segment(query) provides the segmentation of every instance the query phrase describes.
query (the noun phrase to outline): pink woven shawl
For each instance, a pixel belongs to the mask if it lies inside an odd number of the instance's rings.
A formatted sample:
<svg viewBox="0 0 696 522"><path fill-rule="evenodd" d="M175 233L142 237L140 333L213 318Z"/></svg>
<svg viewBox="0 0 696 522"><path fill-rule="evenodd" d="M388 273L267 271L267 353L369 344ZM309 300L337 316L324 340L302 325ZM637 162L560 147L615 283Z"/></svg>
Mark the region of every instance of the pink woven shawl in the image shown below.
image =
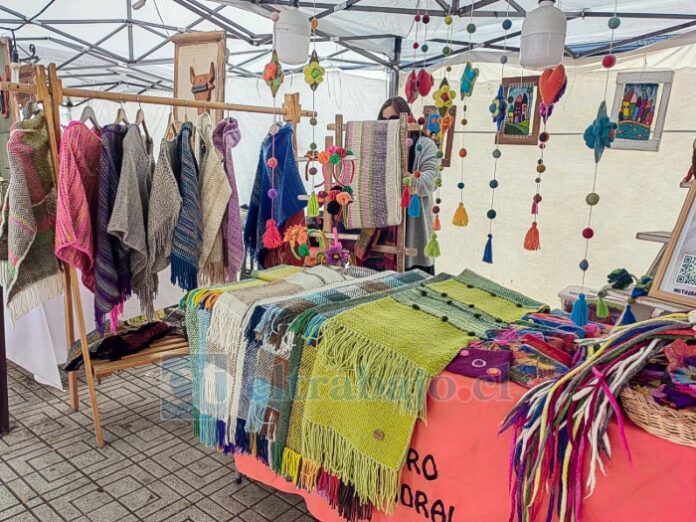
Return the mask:
<svg viewBox="0 0 696 522"><path fill-rule="evenodd" d="M92 224L96 207L96 195L101 149L101 139L98 134L79 121L71 121L64 132L60 147L56 226L55 254L59 259L81 271L83 284L94 293L95 288L93 231Z"/></svg>
<svg viewBox="0 0 696 522"><path fill-rule="evenodd" d="M228 118L220 121L215 128L213 135L213 143L224 159L224 166L232 192L228 205L228 208L222 223L225 259L226 263L228 281L237 281L243 262L244 254L243 235L240 212L239 197L232 155L232 148L236 146L241 139L241 134L237 120L233 118Z"/></svg>

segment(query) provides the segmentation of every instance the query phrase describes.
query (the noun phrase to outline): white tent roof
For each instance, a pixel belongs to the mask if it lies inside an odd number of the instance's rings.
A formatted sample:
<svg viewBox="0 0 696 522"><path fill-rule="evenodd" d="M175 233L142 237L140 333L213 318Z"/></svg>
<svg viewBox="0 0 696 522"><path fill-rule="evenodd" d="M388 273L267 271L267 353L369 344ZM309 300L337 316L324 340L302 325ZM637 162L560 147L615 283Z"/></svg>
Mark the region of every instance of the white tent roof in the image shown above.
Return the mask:
<svg viewBox="0 0 696 522"><path fill-rule="evenodd" d="M442 47L450 44L456 56L468 51L469 36L465 29L471 16L478 29L471 39L479 61L497 60L496 54L505 48L514 52L519 44L519 32L526 12L535 8L538 0L323 0L319 2L280 0L147 0L142 9L132 10L133 0L52 0L11 0L0 5L0 35L14 33L23 59L32 54L29 48L32 43L41 62L58 62L60 73L69 85L89 83L102 88L127 88L131 90L166 89L171 88L173 45L168 39L176 33L222 29L228 33L229 73L241 76L257 76L267 61L272 37L271 11L297 3L308 17L317 16L320 20L317 51L324 62L342 68L371 67L396 69L406 67L415 57L411 46L414 40L413 13L430 13L431 21L427 26L428 62L433 64L443 60ZM568 18L567 61L604 52L609 36L606 21L616 11L623 21L615 36L620 51L652 44L696 29L696 7L694 0L556 0ZM455 17L451 35L443 20L444 15L451 12ZM508 16L513 24L506 39L500 23ZM402 42L402 54L398 60L394 53L397 40ZM415 56L419 61L424 57L420 51Z"/></svg>

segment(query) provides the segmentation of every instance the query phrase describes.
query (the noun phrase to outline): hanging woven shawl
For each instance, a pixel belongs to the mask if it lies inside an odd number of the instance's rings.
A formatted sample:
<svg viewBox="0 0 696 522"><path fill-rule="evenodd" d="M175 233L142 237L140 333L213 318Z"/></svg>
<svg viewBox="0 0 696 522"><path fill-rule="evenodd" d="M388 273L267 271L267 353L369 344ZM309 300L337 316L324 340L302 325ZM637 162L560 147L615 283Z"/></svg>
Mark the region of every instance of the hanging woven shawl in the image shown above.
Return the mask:
<svg viewBox="0 0 696 522"><path fill-rule="evenodd" d="M117 193L123 157L123 142L128 127L111 123L102 128L102 145L98 185L97 219L94 233L95 237L95 323L100 334L104 333L105 316L111 313L110 322L113 333L118 323L118 316L126 299L131 295L131 280L129 256L118 239L108 233L108 226Z"/></svg>
<svg viewBox="0 0 696 522"><path fill-rule="evenodd" d="M160 146L159 157L153 173L147 220L147 241L149 261L148 271L156 278L158 273L169 265L172 246L172 238L180 210L182 201L177 184L177 178L180 172L179 158L176 152L177 142L163 139Z"/></svg>
<svg viewBox="0 0 696 522"><path fill-rule="evenodd" d="M241 141L241 134L237 120L233 118L229 118L220 121L215 128L213 135L213 142L217 151L224 157L224 167L231 190L231 194L222 224L225 261L227 273L227 280L234 281L238 279L243 264L244 254L244 245L240 211L239 195L237 186L232 153L232 149Z"/></svg>
<svg viewBox="0 0 696 522"><path fill-rule="evenodd" d="M203 113L198 118L197 127L198 135L202 142L204 151L201 163L200 180L201 202L203 221L203 239L200 253L198 278L200 286L218 284L225 281L225 258L223 246L223 235L222 224L229 205L232 192L222 161L222 157L213 143L213 129L212 122L208 113Z"/></svg>
<svg viewBox="0 0 696 522"><path fill-rule="evenodd" d="M275 135L266 137L262 145L244 230L244 240L246 248L255 256L259 263L263 266L263 246L261 240L266 227L266 221L273 218L280 230L289 218L306 207L308 201L297 198L306 195L304 184L299 173L292 143L293 130L291 123L281 126ZM275 185L276 195L273 216L271 211L272 207L268 192L272 187L272 171L267 165L267 160L272 156L276 157L278 165L275 169Z"/></svg>
<svg viewBox="0 0 696 522"><path fill-rule="evenodd" d="M360 306L340 314L322 325L318 356L312 372L312 382L317 383L315 397L305 405L302 429L302 456L346 484L351 484L360 503L370 502L377 509L391 513L398 495L401 468L405 460L416 419L424 419L427 394L432 379L439 374L461 349L496 325L517 320L527 313L544 308L542 304L501 287L470 272L465 272L460 277L426 285ZM337 399L331 383L344 382L342 399ZM399 324L398 328L384 327Z"/></svg>
<svg viewBox="0 0 696 522"><path fill-rule="evenodd" d="M101 138L98 133L90 129L81 121L71 121L63 133L60 152L57 197L56 232L55 255L66 263L80 270L83 285L94 293L95 290L94 261L94 240L92 224L96 221L97 193L101 148Z"/></svg>
<svg viewBox="0 0 696 522"><path fill-rule="evenodd" d="M49 143L44 114L40 113L31 119L22 121L13 128L7 145L10 170L10 179L6 201L3 210L3 229L8 241L8 261L6 277L7 308L13 321L42 302L60 295L63 290L62 278L54 251L55 233L56 195L49 150Z"/></svg>
<svg viewBox="0 0 696 522"><path fill-rule="evenodd" d="M203 237L198 172L198 167L191 146L191 140L193 125L189 122L184 122L177 137L177 154L179 159L180 169L178 184L182 202L181 208L173 236L171 255L171 282L186 290L191 290L197 286L198 261Z"/></svg>
<svg viewBox="0 0 696 522"><path fill-rule="evenodd" d="M124 250L129 251L132 292L139 298L142 314L151 319L154 313L154 297L157 286L156 280L148 269L148 258L146 225L149 205L149 197L152 181L153 162L151 141L146 141L142 135L139 126L134 124L129 126L123 141L123 161L115 200L107 230L113 236L119 238Z"/></svg>
<svg viewBox="0 0 696 522"><path fill-rule="evenodd" d="M348 207L346 226L351 229L381 228L400 224L402 215L401 202L401 179L407 162L406 129L398 120L380 121L348 122L346 126L346 148L352 150L356 157L354 178L350 184L353 190L353 201Z"/></svg>

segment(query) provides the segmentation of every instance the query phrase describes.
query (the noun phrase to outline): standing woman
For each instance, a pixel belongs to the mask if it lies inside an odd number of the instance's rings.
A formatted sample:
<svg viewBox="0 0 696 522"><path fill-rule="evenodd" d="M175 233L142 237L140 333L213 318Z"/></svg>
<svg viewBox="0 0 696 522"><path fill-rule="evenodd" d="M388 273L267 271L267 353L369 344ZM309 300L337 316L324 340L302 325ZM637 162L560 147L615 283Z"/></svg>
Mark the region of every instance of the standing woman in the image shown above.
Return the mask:
<svg viewBox="0 0 696 522"><path fill-rule="evenodd" d="M420 269L434 275L434 259L424 255L425 247L432 233L434 215L429 211L433 206L433 194L436 189L435 180L439 177L437 151L438 149L434 141L418 132L412 132L408 134L412 140L408 153L408 170L411 174L419 170L420 176L415 184L416 191L421 199L421 215L417 217L407 217L407 229L406 246L417 250L417 255L406 257L406 269ZM401 114L413 116L409 106L404 98L398 96L387 99L381 108L377 120L384 120L399 119Z"/></svg>

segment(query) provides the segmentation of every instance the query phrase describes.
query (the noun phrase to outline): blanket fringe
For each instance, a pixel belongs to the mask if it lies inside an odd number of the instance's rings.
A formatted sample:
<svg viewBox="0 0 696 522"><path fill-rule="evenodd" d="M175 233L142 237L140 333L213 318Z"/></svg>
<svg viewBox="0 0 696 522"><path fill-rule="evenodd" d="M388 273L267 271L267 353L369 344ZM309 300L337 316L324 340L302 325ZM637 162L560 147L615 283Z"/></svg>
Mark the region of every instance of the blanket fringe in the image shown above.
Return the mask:
<svg viewBox="0 0 696 522"><path fill-rule="evenodd" d="M425 421L427 392L432 377L423 369L415 365L402 355L364 335L342 324L336 319L323 323L321 348L328 368L348 373L353 380L361 394L366 391L370 394L369 399L383 398L396 404L402 413L417 415Z"/></svg>
<svg viewBox="0 0 696 522"><path fill-rule="evenodd" d="M330 427L321 425L304 418L303 423L303 456L321 465L324 469L320 482L327 471L335 475L346 484L352 484L361 503L369 502L378 509L388 514L392 513L394 509L400 482L400 467L393 469L373 460L359 451L348 441ZM337 502L338 487L337 483L334 497Z"/></svg>
<svg viewBox="0 0 696 522"><path fill-rule="evenodd" d="M13 294L11 285L7 290L7 308L13 324L23 315L27 313L43 302L53 299L63 294L64 290L63 276L58 272L40 280L14 293Z"/></svg>
<svg viewBox="0 0 696 522"><path fill-rule="evenodd" d="M280 471L280 475L285 477L290 480L294 484L298 484L300 473L300 467L301 455L290 448L284 448L282 457L282 461Z"/></svg>
<svg viewBox="0 0 696 522"><path fill-rule="evenodd" d="M305 458L301 458L301 469L299 479L297 485L302 488L310 492L314 491L317 486L317 480L321 469L318 464Z"/></svg>

